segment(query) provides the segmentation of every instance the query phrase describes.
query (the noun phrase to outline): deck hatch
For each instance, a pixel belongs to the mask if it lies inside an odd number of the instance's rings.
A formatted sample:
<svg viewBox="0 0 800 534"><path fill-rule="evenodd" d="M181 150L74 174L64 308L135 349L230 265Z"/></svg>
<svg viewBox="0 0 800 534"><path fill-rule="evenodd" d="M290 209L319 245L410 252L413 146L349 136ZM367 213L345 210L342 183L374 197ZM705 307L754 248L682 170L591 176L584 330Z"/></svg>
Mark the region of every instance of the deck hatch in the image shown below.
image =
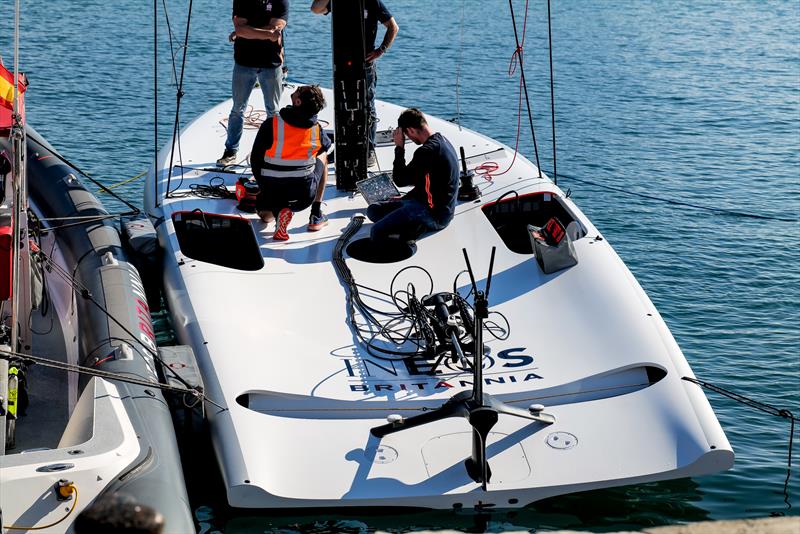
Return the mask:
<svg viewBox="0 0 800 534"><path fill-rule="evenodd" d="M247 219L210 213L195 210L188 212L176 212L172 217L181 252L186 256L193 259L238 270L253 271L261 269L264 264L251 224Z"/></svg>
<svg viewBox="0 0 800 534"><path fill-rule="evenodd" d="M520 195L515 191L510 191L499 198L498 201L485 204L481 209L505 244L511 251L521 254L534 254L527 228L529 224L534 226L541 227L545 225L551 217L555 217L567 228L567 232L573 240L583 237L586 233L558 196L550 192L539 192Z"/></svg>

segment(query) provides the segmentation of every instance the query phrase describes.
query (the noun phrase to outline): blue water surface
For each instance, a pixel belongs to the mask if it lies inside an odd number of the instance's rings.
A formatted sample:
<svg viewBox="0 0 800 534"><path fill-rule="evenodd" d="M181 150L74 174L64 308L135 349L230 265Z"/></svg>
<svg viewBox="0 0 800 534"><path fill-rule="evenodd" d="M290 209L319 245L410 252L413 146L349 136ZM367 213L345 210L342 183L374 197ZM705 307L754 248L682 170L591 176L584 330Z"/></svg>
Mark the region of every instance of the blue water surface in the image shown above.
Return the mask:
<svg viewBox="0 0 800 534"><path fill-rule="evenodd" d="M800 4L796 1L639 0L633 1L572 0L552 3L553 58L555 70L557 161L559 182L610 241L657 306L699 378L800 414L800 226ZM153 160L153 151L170 137L175 117L176 86L171 57L180 67L189 0L159 0L158 141L154 137L153 4L140 0L29 0L22 2L21 62L32 83L27 97L29 122L78 167L108 185L143 173ZM578 528L602 531L695 521L799 514L800 474L795 467L786 493L789 422L743 406L715 393L707 393L737 455L734 469L712 476L592 492L547 500L518 511L481 516L452 512L262 515L226 508L223 492L200 483L199 471L217 477L212 458L187 466L196 516L205 532L361 532L453 528L483 530ZM516 145L518 76L508 77L509 61L515 46L509 4L502 0L385 0L401 27L395 46L379 62L379 97L457 121L512 146ZM229 96L232 49L226 38L231 29L229 1L194 0L180 116L182 124ZM523 48L540 165L550 173L554 166L551 136L546 1L530 2ZM308 12L309 1L293 0L287 34L287 58L291 78L327 85L331 83L329 19ZM11 65L14 3L7 0L0 26L0 54ZM536 161L531 133L523 116L520 152ZM141 203L141 179L115 189L130 200ZM513 0L520 35L525 18L525 0ZM757 219L727 214L714 208L792 220ZM112 211L124 207L107 195L100 196ZM165 5L174 39L170 47Z"/></svg>

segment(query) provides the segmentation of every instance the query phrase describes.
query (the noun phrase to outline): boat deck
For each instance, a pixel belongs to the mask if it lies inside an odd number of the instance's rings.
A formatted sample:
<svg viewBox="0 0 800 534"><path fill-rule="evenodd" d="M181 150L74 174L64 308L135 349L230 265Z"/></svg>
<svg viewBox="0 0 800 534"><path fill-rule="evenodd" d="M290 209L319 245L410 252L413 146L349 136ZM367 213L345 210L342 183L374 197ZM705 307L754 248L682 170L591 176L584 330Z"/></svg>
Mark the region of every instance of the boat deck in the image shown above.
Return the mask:
<svg viewBox="0 0 800 534"><path fill-rule="evenodd" d="M308 211L294 215L287 242L272 241L273 226L237 209L235 200L201 198L189 194L194 184L224 183L231 191L245 167L218 169L213 166L224 142L228 102L216 106L186 127L181 135L182 166L174 166L167 199L167 170L158 174L158 206L153 206L154 179L150 175L148 211L159 216L161 244L166 248L165 287L178 339L194 348L209 396L228 409L209 414L215 448L224 472L230 504L243 507L404 505L434 507L487 503L517 507L554 494L719 470L732 460L732 452L703 394L679 378L692 372L652 303L605 239L575 205L532 164L503 145L451 123L429 117L430 126L466 151L468 168L489 160L510 171L489 181L480 180L481 199L458 204L454 220L446 229L419 239L412 257L388 264L343 255L366 304L385 311L395 306L387 296L412 287L418 296L455 289L466 298L469 290L462 250L468 251L480 287L484 286L492 247L497 249L490 299L491 319L501 326L500 340L486 334L485 391L519 408L541 402L557 421L550 427L503 415L489 436L489 458L494 474L487 494L470 478L462 465L471 448L471 428L464 419L450 419L377 439L368 431L393 413L412 415L434 409L457 392L471 389L471 374L458 364L444 364L431 376L431 361L420 357L393 362L366 352L348 319L347 291L332 263L335 244L354 217L367 210L362 196L336 190L332 165L324 199L330 224L320 232L306 232ZM579 225L574 245L580 263L557 273L543 274L531 253L509 238L502 212L513 208L542 225L536 213L558 211ZM218 220L237 228L225 238L182 246L175 229L184 225L214 226ZM379 124L395 124L402 107L378 103ZM390 168L394 146L388 143L376 149L380 168ZM251 146L255 131L246 129L240 146ZM196 257L215 247L220 249L211 262ZM368 236L368 220L351 240ZM254 90L250 104L258 110L260 94ZM168 170L169 147L159 157ZM330 124L333 116L327 109L319 117Z"/></svg>

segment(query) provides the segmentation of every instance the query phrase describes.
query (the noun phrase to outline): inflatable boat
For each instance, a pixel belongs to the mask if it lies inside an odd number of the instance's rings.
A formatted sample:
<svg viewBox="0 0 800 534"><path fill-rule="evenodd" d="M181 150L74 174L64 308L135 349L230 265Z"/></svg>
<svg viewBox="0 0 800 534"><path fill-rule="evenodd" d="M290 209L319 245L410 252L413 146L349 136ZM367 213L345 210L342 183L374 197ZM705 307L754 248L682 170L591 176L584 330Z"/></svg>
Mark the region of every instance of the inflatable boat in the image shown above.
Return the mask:
<svg viewBox="0 0 800 534"><path fill-rule="evenodd" d="M146 505L161 514L166 532L194 532L170 411L157 384L163 383L145 292L136 269L128 261L114 220L78 178L79 173L31 128L27 129L24 157L28 207L22 239L28 255L21 254L19 283L11 285L13 217L17 177L8 163L1 174L4 196L0 212L2 319L0 353L0 510L2 532L41 530L48 532L71 532L77 516L106 495L123 495L137 505ZM0 159L12 160L12 137L0 137ZM13 311L18 313L16 342L12 344ZM22 303L11 305L17 295Z"/></svg>

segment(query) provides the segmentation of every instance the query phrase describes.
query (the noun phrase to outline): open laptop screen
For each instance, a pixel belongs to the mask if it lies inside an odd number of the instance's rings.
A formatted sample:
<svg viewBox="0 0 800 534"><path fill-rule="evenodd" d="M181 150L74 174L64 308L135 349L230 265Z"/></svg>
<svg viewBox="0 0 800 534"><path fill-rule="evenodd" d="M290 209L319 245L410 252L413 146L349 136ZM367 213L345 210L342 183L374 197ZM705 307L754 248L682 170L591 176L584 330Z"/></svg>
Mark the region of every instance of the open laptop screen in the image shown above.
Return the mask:
<svg viewBox="0 0 800 534"><path fill-rule="evenodd" d="M380 173L359 181L355 184L358 190L369 204L390 199L390 198L400 196L400 192L394 183L389 173Z"/></svg>

